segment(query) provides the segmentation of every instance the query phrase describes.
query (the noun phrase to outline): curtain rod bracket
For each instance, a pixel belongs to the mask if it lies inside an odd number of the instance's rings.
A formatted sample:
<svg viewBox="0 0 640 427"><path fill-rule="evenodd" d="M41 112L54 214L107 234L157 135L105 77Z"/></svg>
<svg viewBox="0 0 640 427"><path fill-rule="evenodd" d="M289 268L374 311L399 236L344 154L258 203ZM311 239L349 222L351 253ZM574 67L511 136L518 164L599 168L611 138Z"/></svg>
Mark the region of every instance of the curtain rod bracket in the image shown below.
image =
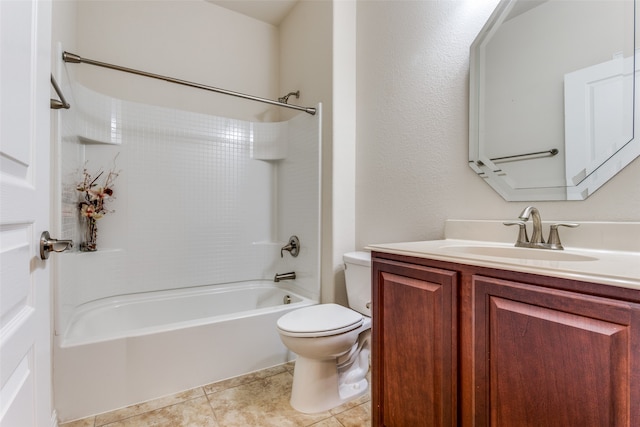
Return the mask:
<svg viewBox="0 0 640 427"><path fill-rule="evenodd" d="M64 53L63 51L62 57L64 62L76 63L80 63L82 62L82 58L78 55L70 53L65 51Z"/></svg>
<svg viewBox="0 0 640 427"><path fill-rule="evenodd" d="M50 101L50 109L70 109L70 104L66 100L61 91L61 90L52 74L51 75L51 83L59 99L60 100L51 98Z"/></svg>

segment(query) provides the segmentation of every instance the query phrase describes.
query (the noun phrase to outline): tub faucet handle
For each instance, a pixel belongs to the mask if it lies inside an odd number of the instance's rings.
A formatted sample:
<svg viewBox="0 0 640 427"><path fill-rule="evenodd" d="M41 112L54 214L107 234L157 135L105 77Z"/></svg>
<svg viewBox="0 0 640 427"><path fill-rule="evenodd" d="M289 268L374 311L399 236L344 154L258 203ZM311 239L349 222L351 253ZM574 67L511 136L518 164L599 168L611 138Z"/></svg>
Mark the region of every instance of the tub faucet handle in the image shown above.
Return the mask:
<svg viewBox="0 0 640 427"><path fill-rule="evenodd" d="M297 236L294 235L290 237L289 241L286 245L281 248L281 258L283 258L283 252L288 250L293 257L297 257L299 255L300 247L300 242Z"/></svg>

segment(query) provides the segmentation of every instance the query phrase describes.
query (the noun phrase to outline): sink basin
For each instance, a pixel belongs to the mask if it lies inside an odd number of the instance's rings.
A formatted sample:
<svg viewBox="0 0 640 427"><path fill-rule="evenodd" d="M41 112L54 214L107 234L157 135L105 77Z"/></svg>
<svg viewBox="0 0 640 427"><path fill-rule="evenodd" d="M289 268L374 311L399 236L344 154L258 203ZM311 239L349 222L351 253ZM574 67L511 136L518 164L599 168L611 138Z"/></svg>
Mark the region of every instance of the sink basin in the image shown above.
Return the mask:
<svg viewBox="0 0 640 427"><path fill-rule="evenodd" d="M489 246L453 245L455 246L444 246L440 248L444 251L464 254L486 256L508 258L554 261L594 261L598 258L559 250L536 249L515 247Z"/></svg>

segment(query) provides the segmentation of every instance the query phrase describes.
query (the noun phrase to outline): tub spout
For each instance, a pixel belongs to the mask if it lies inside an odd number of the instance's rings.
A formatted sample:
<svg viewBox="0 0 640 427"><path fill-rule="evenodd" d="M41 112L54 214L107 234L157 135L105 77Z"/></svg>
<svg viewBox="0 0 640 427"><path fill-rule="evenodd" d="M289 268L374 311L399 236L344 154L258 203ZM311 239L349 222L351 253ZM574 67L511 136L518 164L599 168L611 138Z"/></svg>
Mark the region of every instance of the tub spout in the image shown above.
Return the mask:
<svg viewBox="0 0 640 427"><path fill-rule="evenodd" d="M278 282L282 280L292 280L296 278L296 273L294 272L290 272L288 273L284 273L280 274L276 273L274 278L274 282Z"/></svg>

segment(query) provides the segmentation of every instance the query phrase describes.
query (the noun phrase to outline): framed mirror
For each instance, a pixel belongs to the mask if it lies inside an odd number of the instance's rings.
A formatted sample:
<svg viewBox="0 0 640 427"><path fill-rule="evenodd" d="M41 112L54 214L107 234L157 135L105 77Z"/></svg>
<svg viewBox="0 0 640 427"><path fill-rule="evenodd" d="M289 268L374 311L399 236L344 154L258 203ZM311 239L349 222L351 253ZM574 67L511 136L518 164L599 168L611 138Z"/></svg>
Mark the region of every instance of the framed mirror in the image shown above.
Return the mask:
<svg viewBox="0 0 640 427"><path fill-rule="evenodd" d="M585 199L640 155L640 137L638 127L639 94L636 76L640 67L637 60L635 24L636 0L502 0L472 45L470 53L470 121L469 166L507 201L576 200Z"/></svg>

